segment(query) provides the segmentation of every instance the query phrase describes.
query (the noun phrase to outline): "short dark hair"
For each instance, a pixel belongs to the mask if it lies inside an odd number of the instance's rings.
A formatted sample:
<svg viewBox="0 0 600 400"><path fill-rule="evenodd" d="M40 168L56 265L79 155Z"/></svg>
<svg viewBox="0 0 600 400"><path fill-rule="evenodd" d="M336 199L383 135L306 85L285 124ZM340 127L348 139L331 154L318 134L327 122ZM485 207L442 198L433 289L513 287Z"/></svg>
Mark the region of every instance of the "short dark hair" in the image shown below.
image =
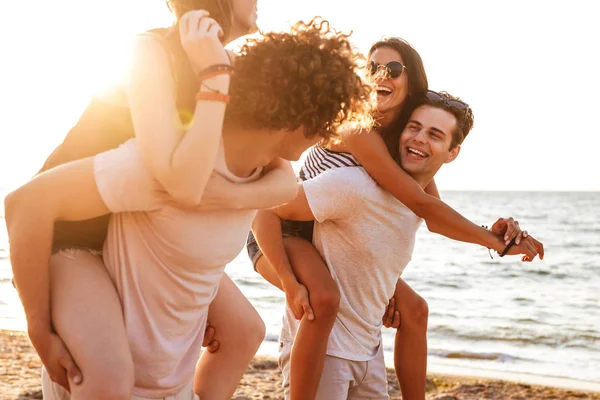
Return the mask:
<svg viewBox="0 0 600 400"><path fill-rule="evenodd" d="M328 22L320 18L316 18L308 23L298 22L290 32L279 32L265 33L258 39L248 39L241 49L241 54L236 60L229 91L231 100L226 110L225 124L258 129L287 130L293 131L303 126L307 137L318 135L326 141L336 137L342 124L353 123L364 129L372 127L372 113L375 107L374 89L372 84L361 78L360 66L364 58L350 43L347 35L331 29Z"/></svg>
<svg viewBox="0 0 600 400"><path fill-rule="evenodd" d="M461 99L446 92L442 91L443 92L437 92L443 99L435 100L427 96L422 96L419 106L426 105L442 109L452 114L456 119L456 127L452 133L452 139L450 149L454 149L458 145L462 144L464 140L473 128L474 122L474 116L471 107L461 108L450 105L448 100L453 100L461 102L465 104Z"/></svg>

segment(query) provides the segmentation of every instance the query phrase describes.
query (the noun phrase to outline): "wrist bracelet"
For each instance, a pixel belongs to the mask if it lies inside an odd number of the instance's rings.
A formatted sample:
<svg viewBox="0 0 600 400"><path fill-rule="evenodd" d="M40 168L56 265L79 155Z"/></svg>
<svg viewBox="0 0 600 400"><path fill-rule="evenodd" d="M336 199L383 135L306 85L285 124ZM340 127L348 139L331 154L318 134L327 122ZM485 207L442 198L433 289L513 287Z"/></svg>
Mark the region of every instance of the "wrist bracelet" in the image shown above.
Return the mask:
<svg viewBox="0 0 600 400"><path fill-rule="evenodd" d="M212 78L212 77L225 74L230 75L233 73L233 67L228 64L216 64L206 68L198 74L198 77L201 81L207 79Z"/></svg>
<svg viewBox="0 0 600 400"><path fill-rule="evenodd" d="M499 253L500 258L501 257L504 257L512 247L515 243L516 238L517 237L513 238L501 253Z"/></svg>
<svg viewBox="0 0 600 400"><path fill-rule="evenodd" d="M198 92L196 95L196 100L199 101L219 101L224 103L227 104L230 102L230 96L227 94L222 93L218 92Z"/></svg>
<svg viewBox="0 0 600 400"><path fill-rule="evenodd" d="M491 248L487 247L486 248L488 249L488 253L491 259L493 259L492 253L491 252ZM490 230L487 228L489 227L485 225L481 225L481 227L487 230Z"/></svg>

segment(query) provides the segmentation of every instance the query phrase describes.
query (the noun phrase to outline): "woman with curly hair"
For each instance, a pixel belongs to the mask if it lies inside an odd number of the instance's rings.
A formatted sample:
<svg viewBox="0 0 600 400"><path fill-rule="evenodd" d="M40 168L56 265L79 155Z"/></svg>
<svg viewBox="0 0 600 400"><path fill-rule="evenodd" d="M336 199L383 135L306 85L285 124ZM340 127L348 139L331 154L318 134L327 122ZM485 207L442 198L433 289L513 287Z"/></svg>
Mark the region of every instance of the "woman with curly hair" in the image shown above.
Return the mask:
<svg viewBox="0 0 600 400"><path fill-rule="evenodd" d="M15 281L27 315L29 335L45 366L43 398L72 398L103 399L154 398L193 398L191 379L196 366L193 392L207 398L229 398L264 336L264 325L251 305L222 270L240 251L256 208L274 206L295 196L295 178L287 159L297 159L302 151L319 140L332 138L344 122L369 123L372 90L357 74L357 56L345 36L330 30L325 22L300 23L289 33L270 34L246 44L233 70L219 37L228 32L203 9L179 14L177 32L156 32L140 37L135 47L133 69L125 84L128 106L92 104L62 145L52 155L41 174L8 196L5 203ZM216 324L230 346L215 353L204 352L196 365L207 318ZM55 225L56 220L85 221L74 225ZM102 259L94 250L103 249Z"/></svg>
<svg viewBox="0 0 600 400"><path fill-rule="evenodd" d="M376 131L353 131L344 133L341 143L315 146L308 154L299 175L301 180L311 179L327 169L342 167L363 166L376 182L428 223L428 229L456 240L474 243L501 251L505 246L493 233L472 223L441 201L434 182L424 190L397 164L399 136L417 102L428 91L428 82L421 58L414 48L403 39L390 38L374 43L369 52L369 70L377 82ZM256 270L269 281L285 291L287 302L295 317L301 320L292 348L289 385L286 389L291 399L314 399L317 394L329 336L339 310L340 293L317 249L312 244L312 223L282 222L272 212L259 212L253 224L253 230L256 240L250 235L247 247ZM396 336L394 361L403 396L407 399L424 399L427 359L427 330L428 308L426 301L400 278L384 320L385 325L398 328ZM515 226L509 225L507 235L508 242L519 233ZM495 228L506 229L508 224L498 224Z"/></svg>

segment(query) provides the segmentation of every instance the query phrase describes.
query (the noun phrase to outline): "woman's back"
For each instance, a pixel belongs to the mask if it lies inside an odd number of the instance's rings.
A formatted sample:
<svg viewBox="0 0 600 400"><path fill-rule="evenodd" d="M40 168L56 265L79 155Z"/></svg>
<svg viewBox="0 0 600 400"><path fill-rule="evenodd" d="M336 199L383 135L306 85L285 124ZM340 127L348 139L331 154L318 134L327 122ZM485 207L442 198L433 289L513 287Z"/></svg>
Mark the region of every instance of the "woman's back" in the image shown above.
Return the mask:
<svg viewBox="0 0 600 400"><path fill-rule="evenodd" d="M104 97L94 97L84 111L77 123L67 134L63 142L52 152L43 165L39 173L68 162L92 156L117 147L135 135L129 107L121 101L116 102ZM179 36L176 29L170 28L151 30L143 34L154 36L163 46L171 59L171 71L177 86L177 107L181 116L192 115L191 109L194 103L194 95L197 89L197 85L185 54L179 42ZM95 219L78 222L57 221L55 225L53 244L54 249L73 247L80 247L101 250L106 236L109 214Z"/></svg>

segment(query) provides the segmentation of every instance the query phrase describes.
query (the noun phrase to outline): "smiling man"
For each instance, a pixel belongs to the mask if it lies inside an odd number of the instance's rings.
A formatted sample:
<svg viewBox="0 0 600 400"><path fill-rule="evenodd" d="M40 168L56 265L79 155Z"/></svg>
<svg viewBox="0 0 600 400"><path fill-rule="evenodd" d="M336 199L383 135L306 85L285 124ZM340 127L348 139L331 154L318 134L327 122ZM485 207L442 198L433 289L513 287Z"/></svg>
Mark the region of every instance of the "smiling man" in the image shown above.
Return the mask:
<svg viewBox="0 0 600 400"><path fill-rule="evenodd" d="M412 256L416 232L422 220L403 204L379 186L362 167L348 167L329 170L312 179L302 182L297 199L273 210L260 211L273 214L284 220L316 220L313 242L326 263L340 291L340 309L328 342L327 355L316 398L332 400L354 398L388 399L387 383L381 338L382 316L390 299L393 295L396 283ZM447 94L430 91L411 115L400 139L400 165L424 188L430 183L441 166L454 160L460 152L460 145L473 126L473 114L467 104ZM281 338L280 363L282 367L287 398L289 398L289 375L291 348L299 323L288 306L285 314ZM528 236L511 253L531 254L544 253L541 244Z"/></svg>

